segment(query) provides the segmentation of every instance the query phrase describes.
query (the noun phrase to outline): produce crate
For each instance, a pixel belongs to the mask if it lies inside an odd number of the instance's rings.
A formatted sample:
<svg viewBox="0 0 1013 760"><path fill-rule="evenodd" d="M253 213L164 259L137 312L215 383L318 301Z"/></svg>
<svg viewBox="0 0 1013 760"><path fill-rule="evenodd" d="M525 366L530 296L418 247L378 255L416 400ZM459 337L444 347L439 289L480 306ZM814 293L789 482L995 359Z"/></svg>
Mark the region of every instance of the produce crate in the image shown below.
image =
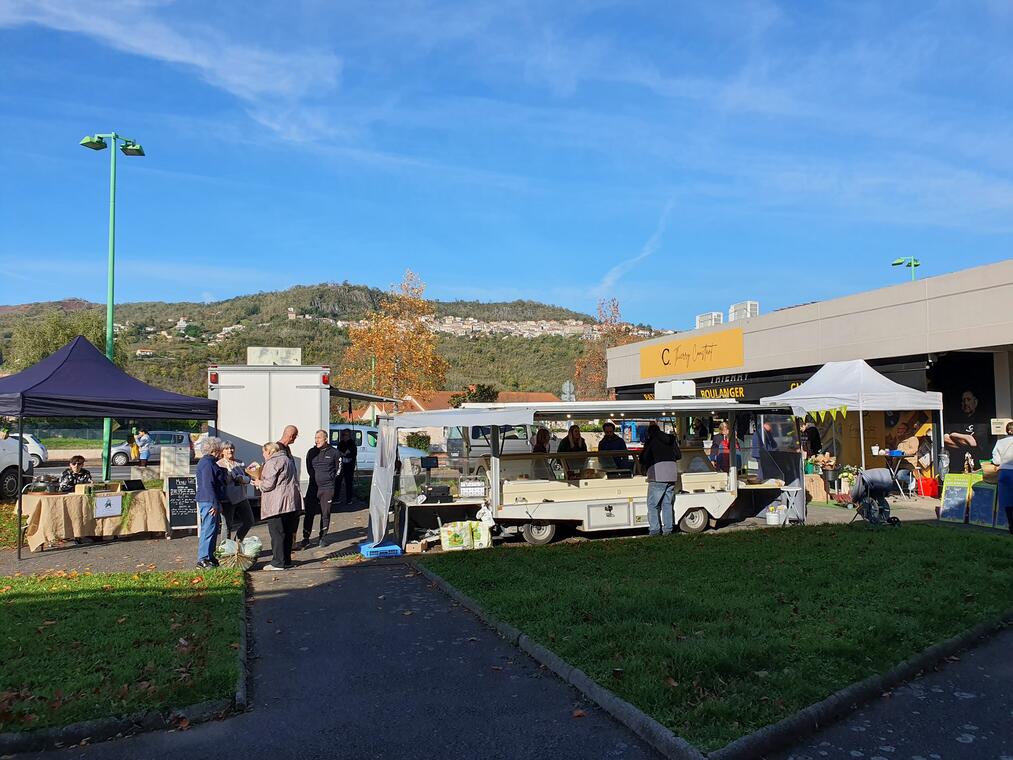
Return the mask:
<svg viewBox="0 0 1013 760"><path fill-rule="evenodd" d="M397 557L402 555L402 549L391 539L387 539L373 547L369 541L360 544L360 554L367 559L386 557Z"/></svg>

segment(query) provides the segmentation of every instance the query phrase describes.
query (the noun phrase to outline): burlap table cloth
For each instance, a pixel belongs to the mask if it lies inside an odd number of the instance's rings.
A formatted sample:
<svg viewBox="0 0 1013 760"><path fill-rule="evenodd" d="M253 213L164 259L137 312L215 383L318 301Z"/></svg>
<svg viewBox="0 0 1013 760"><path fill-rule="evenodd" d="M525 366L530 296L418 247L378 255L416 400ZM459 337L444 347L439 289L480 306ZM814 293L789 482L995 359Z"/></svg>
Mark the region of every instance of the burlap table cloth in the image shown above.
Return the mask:
<svg viewBox="0 0 1013 760"><path fill-rule="evenodd" d="M121 516L95 519L94 514L94 502L84 495L74 494L25 494L22 512L28 516L26 543L31 551L37 551L46 543L75 538L119 536L149 532L165 533L168 529L166 494L160 490L145 490L120 494L125 497L131 493L129 505L124 507L125 519Z"/></svg>

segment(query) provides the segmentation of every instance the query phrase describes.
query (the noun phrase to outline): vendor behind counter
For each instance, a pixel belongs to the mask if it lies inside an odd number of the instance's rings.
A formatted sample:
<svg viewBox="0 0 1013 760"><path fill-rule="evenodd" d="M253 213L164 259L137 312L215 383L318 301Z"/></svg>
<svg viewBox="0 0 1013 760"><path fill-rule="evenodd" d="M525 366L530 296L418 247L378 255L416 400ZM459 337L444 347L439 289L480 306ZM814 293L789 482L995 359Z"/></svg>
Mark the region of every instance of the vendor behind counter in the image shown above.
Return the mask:
<svg viewBox="0 0 1013 760"><path fill-rule="evenodd" d="M77 485L82 484L89 484L93 482L92 476L89 470L84 467L85 461L85 457L78 455L74 455L69 461L69 466L62 473L59 480L59 491L62 493L69 493L74 491Z"/></svg>

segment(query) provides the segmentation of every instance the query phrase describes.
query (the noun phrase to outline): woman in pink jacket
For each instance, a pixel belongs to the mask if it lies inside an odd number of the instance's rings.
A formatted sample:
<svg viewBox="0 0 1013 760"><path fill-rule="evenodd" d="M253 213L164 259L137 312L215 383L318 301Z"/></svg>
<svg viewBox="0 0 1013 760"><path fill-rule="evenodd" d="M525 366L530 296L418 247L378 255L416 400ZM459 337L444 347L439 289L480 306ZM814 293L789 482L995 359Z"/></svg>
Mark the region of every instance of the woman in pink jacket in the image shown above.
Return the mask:
<svg viewBox="0 0 1013 760"><path fill-rule="evenodd" d="M272 549L272 561L263 569L274 571L287 569L293 566L291 555L302 506L297 469L294 460L287 456L278 443L271 442L263 446L264 463L259 480L253 480L254 484L261 492L261 517L268 523Z"/></svg>

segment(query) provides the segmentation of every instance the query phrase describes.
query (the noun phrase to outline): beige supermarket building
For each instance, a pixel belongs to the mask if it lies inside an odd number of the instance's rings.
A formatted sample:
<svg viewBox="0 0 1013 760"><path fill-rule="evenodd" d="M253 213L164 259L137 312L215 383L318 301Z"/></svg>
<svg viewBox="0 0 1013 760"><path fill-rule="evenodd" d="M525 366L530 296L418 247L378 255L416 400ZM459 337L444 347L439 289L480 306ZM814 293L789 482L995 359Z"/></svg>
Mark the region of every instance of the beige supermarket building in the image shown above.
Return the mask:
<svg viewBox="0 0 1013 760"><path fill-rule="evenodd" d="M991 419L1013 416L1013 261L1009 260L826 301L806 304L708 328L676 333L608 350L608 384L620 399L643 398L654 392L656 381L694 379L698 397L757 401L762 397L781 393L805 381L827 361L863 359L891 379L916 389L943 392L945 432L974 433L978 441L977 457L992 447ZM880 413L866 439L887 438L899 423L917 427L931 420L890 413Z"/></svg>

